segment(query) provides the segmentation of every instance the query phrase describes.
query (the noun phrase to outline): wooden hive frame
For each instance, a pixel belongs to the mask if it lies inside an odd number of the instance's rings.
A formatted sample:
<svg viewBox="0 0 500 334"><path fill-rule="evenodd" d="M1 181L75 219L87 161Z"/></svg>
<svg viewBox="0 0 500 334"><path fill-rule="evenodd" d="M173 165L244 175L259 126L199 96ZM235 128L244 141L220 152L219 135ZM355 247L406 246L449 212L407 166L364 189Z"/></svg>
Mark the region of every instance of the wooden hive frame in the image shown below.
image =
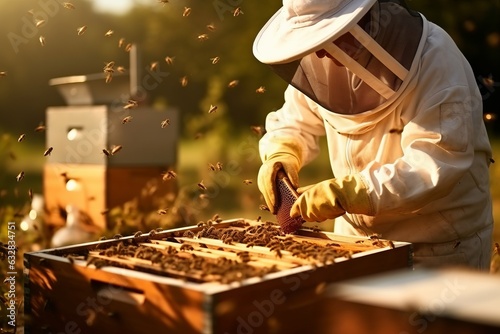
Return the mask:
<svg viewBox="0 0 500 334"><path fill-rule="evenodd" d="M315 312L310 306L319 298L328 283L390 270L411 267L411 244L402 242L389 242L384 240L342 236L331 233L301 229L293 236L294 240L313 242L320 245L331 244L340 245L349 251L347 256L337 257L326 263L294 257L282 250L281 258L275 256L276 251L261 246L247 247L242 244L201 237L192 239L184 236L188 230L195 234L204 229L201 225L187 227L88 243L25 254L25 312L27 316L27 330L43 328L47 331L68 332L81 330L81 333L112 332L141 333L165 331L171 333L297 333L307 329L307 319L313 319ZM207 275L187 275L154 265L151 261L105 255L102 250L133 243L138 243L157 248L174 247L179 251L183 244L191 244L182 253L192 253L196 256L238 258L238 252L247 251L251 254L245 262L259 268L274 267L274 271L263 275L223 283ZM236 219L213 224L214 228L226 228L242 222L251 226L263 223L242 219ZM106 266L96 265L95 259L108 261ZM114 261L118 266L109 265Z"/></svg>

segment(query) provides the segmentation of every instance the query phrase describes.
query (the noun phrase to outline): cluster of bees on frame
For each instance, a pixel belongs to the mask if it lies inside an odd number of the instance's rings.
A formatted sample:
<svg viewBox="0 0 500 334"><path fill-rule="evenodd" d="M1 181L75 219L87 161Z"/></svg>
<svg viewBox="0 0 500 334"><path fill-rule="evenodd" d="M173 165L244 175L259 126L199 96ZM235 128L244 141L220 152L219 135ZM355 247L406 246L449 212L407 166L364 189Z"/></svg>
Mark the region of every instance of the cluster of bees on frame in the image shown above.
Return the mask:
<svg viewBox="0 0 500 334"><path fill-rule="evenodd" d="M104 74L104 79L107 84L111 84L114 73L124 73L128 70L123 66L119 66L113 61L105 61L102 70ZM108 157L115 155L126 148L119 144L109 147L102 147L102 154ZM211 37L209 34L217 30L216 24L210 23L206 25L207 32L199 34L196 37L199 42L205 41ZM123 104L123 110L128 111L138 107L141 102L131 97ZM134 44L127 42L125 38L119 38L117 47L129 53ZM47 23L46 20L37 18L34 10L29 10L35 26L40 29ZM75 36L82 36L88 31L92 29L91 25L82 25L75 28ZM79 9L71 1L60 2L65 11L76 11ZM178 177L175 171L170 170L161 175L164 181ZM262 136L264 131L262 126L250 126L251 131L258 136ZM215 172L223 169L222 161L215 164L209 164L208 169ZM164 63L169 66L174 65L175 56L171 55L164 56ZM231 12L233 17L237 17L243 15L244 13L241 7L234 7ZM181 13L182 17L189 17L194 10L190 7L184 7ZM133 123L133 115L127 115L120 121L123 125ZM197 185L201 192L200 197L204 196L203 192L208 189L202 179ZM155 71L163 61L152 61L149 65L150 70ZM210 56L210 63L215 65L221 62L220 55ZM214 102L208 108L207 113L210 114L216 113L219 108ZM239 79L233 79L226 84L229 89L236 87L239 83ZM42 47L48 47L46 36L40 34L39 42ZM57 147L47 147L43 153L44 157L50 156ZM168 118L161 121L158 125L162 128L166 128L172 123ZM102 33L105 38L109 38L115 35L115 31L110 29ZM182 87L188 86L188 76L182 76L179 81ZM44 132L46 128L42 121L35 129L36 132ZM16 177L17 182L21 182L25 176L25 171L20 171ZM255 89L255 93L262 94L266 92L265 86L261 86ZM22 142L26 138L27 134L23 132L18 138L18 142ZM253 183L253 179L245 179L241 182L245 185L249 185ZM169 4L169 0L158 0L159 4L165 6ZM0 71L0 78L8 75L7 71ZM160 209L157 213L165 215L165 209ZM200 138L203 134L197 132L195 139ZM30 201L32 198L32 190L29 189Z"/></svg>
<svg viewBox="0 0 500 334"><path fill-rule="evenodd" d="M343 257L349 258L360 250L348 249L332 240L318 243L313 241L298 239L293 236L283 234L277 225L271 222L261 222L251 224L247 221L241 220L218 226L223 221L217 215L205 222L201 221L196 228L180 231L163 231L159 228L151 231L146 235L139 231L131 237L125 239L119 234L113 238L120 241L111 245L99 244L92 250L87 250L82 253L64 255L73 263L75 259L86 260L86 266L92 265L98 268L109 266L116 266L199 282L210 282L230 283L252 277L261 277L269 273L280 271L279 264L296 259L300 264L325 265L334 263L336 258ZM386 247L385 242L374 237L362 242L369 242L371 248ZM211 255L206 245L210 245L210 240L221 242L220 246L212 246L211 250L219 256ZM255 263L263 260L262 251L266 254L263 258L270 262ZM257 247L257 254L252 250Z"/></svg>

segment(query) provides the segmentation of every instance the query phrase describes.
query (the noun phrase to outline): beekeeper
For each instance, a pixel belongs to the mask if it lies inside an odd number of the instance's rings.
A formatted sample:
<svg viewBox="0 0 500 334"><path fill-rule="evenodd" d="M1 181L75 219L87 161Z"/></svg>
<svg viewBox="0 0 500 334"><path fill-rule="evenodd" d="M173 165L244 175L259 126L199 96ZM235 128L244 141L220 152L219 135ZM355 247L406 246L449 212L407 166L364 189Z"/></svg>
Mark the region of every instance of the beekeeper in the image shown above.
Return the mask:
<svg viewBox="0 0 500 334"><path fill-rule="evenodd" d="M283 5L258 33L253 46L254 55L289 83L284 95L285 101L281 109L269 113L266 119L266 133L258 145L263 163L258 173L258 186L271 212L276 213L275 173L282 167L294 186L299 186L299 170L319 154L319 137L326 136L332 175L325 170L325 181L298 189L299 196L291 210L291 216L302 216L305 221L316 222L334 219L334 233L367 236L375 234L382 238L414 243L414 265L465 265L480 269L489 269L492 245L492 208L489 187L489 165L492 160L491 148L483 120L481 96L471 67L448 34L419 13L410 10L403 1L351 0L284 0Z"/></svg>

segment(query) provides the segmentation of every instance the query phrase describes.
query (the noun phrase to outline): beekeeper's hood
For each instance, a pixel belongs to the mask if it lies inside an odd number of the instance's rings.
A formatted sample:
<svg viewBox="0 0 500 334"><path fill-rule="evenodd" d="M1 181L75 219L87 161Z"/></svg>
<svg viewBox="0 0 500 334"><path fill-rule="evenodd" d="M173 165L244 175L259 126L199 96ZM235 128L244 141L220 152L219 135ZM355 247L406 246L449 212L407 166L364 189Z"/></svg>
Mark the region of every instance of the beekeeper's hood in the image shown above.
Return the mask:
<svg viewBox="0 0 500 334"><path fill-rule="evenodd" d="M265 25L254 40L253 50L255 57L260 61L270 65L282 78L328 110L343 113L359 113L376 107L393 97L407 76L420 40L422 31L422 23L420 15L409 11L403 1L371 0L283 0L283 5ZM326 57L322 58L318 57L315 52L321 50L328 52L339 64ZM352 34L351 42L346 43L345 33Z"/></svg>

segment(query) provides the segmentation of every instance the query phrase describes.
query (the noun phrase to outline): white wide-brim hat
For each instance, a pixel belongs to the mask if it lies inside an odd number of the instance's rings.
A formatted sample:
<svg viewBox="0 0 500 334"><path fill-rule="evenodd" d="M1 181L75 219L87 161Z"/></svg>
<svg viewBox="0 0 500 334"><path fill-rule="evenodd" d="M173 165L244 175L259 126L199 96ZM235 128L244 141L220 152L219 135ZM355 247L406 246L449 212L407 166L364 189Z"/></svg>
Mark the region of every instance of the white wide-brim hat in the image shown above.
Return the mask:
<svg viewBox="0 0 500 334"><path fill-rule="evenodd" d="M283 0L283 6L273 15L256 36L253 46L253 54L261 63L271 64L287 63L299 59L316 50L325 43L333 41L351 29L368 11L377 0Z"/></svg>

